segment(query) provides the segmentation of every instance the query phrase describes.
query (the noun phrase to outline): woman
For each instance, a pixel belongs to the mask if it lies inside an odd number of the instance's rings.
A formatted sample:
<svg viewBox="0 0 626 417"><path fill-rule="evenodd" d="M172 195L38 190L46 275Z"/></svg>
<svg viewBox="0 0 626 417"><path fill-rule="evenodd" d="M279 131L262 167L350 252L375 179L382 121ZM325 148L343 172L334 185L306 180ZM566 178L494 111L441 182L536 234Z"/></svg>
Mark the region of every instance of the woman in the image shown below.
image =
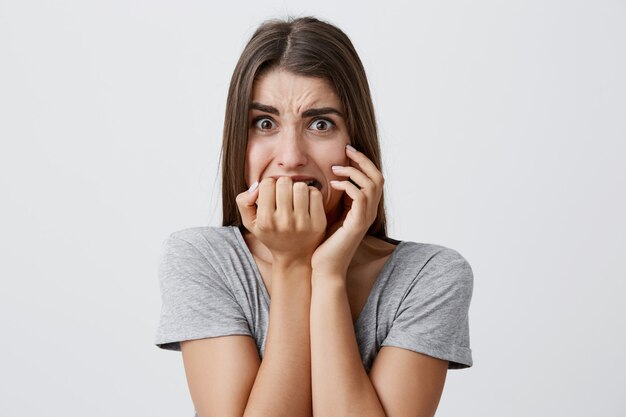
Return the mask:
<svg viewBox="0 0 626 417"><path fill-rule="evenodd" d="M472 366L468 317L473 281L471 267L458 252L442 246L390 239L386 235L382 169L373 107L363 66L349 39L340 29L311 17L262 23L244 49L231 80L226 111L222 160L223 227L193 227L173 233L164 243L159 268L163 307L155 344L164 349L181 350L191 396L198 416L376 416L435 415L448 370Z"/></svg>

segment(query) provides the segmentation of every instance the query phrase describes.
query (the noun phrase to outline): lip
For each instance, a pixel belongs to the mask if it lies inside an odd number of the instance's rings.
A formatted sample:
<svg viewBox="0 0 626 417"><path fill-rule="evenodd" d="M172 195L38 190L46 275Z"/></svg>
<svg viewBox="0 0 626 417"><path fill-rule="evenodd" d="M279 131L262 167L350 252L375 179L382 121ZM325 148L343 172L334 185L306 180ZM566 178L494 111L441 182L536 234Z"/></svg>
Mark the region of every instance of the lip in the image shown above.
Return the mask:
<svg viewBox="0 0 626 417"><path fill-rule="evenodd" d="M281 177L284 176L290 177L294 182L299 181L306 181L315 180L321 183L322 182L318 180L314 177L306 176L296 176L280 175L276 175L274 176L269 176L272 178L275 180L276 180Z"/></svg>
<svg viewBox="0 0 626 417"><path fill-rule="evenodd" d="M292 176L288 175L273 175L271 176L267 176L276 180L281 177L287 177L291 178L293 182L304 181L309 181L314 180L318 185L319 183L319 190L322 191L325 187L323 182L316 178L311 176L306 176L296 175Z"/></svg>

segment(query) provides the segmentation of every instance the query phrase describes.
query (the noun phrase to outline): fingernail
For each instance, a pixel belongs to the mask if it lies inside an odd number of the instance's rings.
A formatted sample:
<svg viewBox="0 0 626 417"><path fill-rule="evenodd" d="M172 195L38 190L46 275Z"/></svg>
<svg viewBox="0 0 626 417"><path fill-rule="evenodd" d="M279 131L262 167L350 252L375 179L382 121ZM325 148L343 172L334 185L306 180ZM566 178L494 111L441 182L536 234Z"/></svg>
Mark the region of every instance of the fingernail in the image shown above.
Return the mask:
<svg viewBox="0 0 626 417"><path fill-rule="evenodd" d="M258 181L255 181L251 186L248 191L249 192L251 193L252 192L258 187Z"/></svg>
<svg viewBox="0 0 626 417"><path fill-rule="evenodd" d="M349 151L356 152L356 149L349 144L347 144L346 147Z"/></svg>
<svg viewBox="0 0 626 417"><path fill-rule="evenodd" d="M343 166L336 165L332 165L334 166L331 166L331 168L333 171L339 169L343 168Z"/></svg>

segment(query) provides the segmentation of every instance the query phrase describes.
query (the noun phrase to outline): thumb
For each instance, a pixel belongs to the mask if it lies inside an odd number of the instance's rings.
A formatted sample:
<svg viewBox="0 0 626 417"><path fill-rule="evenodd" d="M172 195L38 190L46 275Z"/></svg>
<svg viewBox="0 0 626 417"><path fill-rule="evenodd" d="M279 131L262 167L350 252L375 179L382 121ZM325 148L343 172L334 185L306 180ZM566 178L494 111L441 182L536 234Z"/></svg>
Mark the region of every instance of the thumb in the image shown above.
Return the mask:
<svg viewBox="0 0 626 417"><path fill-rule="evenodd" d="M236 199L236 203L240 212L244 226L251 232L253 228L253 224L256 219L257 208L256 203L258 196L259 189L258 182L253 183L249 189L237 195Z"/></svg>

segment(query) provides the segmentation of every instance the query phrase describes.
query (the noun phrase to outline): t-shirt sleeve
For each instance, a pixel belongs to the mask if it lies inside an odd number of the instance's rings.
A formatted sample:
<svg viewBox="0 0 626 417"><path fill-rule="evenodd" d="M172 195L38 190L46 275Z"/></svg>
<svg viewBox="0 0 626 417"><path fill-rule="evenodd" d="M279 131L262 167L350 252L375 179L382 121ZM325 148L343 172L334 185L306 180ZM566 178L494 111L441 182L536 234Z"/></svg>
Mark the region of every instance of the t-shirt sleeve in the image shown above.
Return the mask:
<svg viewBox="0 0 626 417"><path fill-rule="evenodd" d="M209 259L193 244L181 238L170 236L163 243L159 259L158 275L162 302L160 318L156 333L155 344L163 349L180 351L180 341L231 335L252 335L247 321L240 306L237 302L225 279L216 272Z"/></svg>
<svg viewBox="0 0 626 417"><path fill-rule="evenodd" d="M441 359L449 361L448 369L459 369L472 367L472 356L470 346L468 313L473 290L473 273L469 263L454 249L445 248L431 257L419 271L411 283L400 305L388 334L382 345L400 347Z"/></svg>

